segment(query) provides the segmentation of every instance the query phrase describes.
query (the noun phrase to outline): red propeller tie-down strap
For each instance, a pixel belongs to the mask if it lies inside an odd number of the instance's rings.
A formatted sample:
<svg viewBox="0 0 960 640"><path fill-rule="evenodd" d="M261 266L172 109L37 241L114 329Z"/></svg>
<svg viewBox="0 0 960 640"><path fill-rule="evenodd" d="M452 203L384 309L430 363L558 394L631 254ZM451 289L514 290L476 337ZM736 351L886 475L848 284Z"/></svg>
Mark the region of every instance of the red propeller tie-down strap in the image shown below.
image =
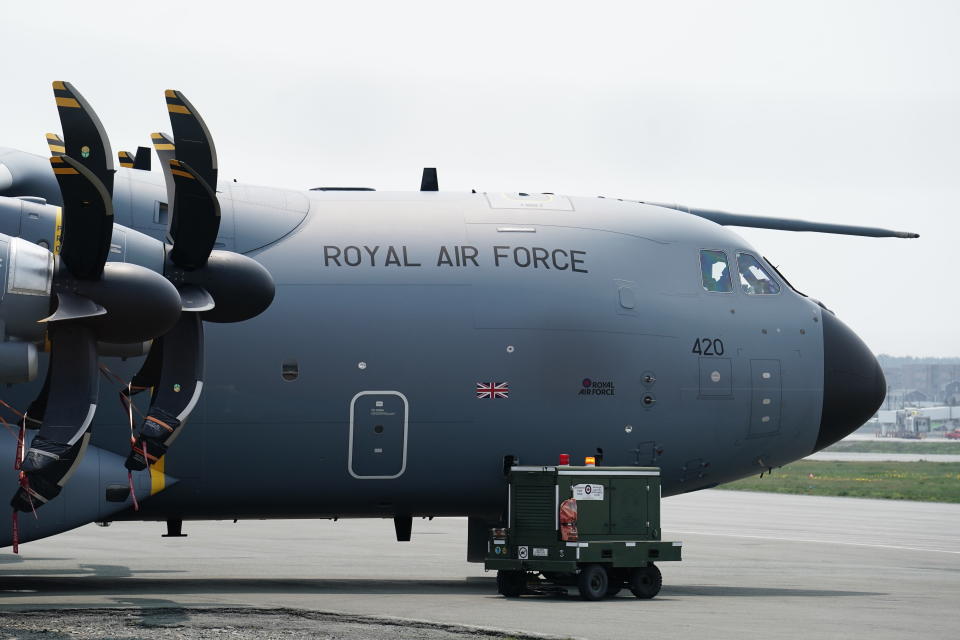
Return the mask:
<svg viewBox="0 0 960 640"><path fill-rule="evenodd" d="M142 470L158 461L179 434L199 398L203 384L203 333L202 322L198 313L183 312L175 327L161 339L155 341L141 371L135 376L132 382L137 387L154 387L150 407L135 439L125 465L131 471Z"/></svg>
<svg viewBox="0 0 960 640"><path fill-rule="evenodd" d="M51 353L48 400L39 431L24 454L20 467L24 479L10 503L16 511L32 511L57 496L62 489L65 480L80 461L90 437L90 427L96 408L98 387L96 343L91 330L81 325L56 323L50 326Z"/></svg>
<svg viewBox="0 0 960 640"><path fill-rule="evenodd" d="M1 399L0 406L4 407L20 418L18 431L14 431L6 419L0 414L0 421L6 430L17 439L13 469L18 472L18 484L27 491L29 497L31 491L25 474L21 469L24 453L26 425L30 423L36 423L39 427L39 423ZM12 512L12 549L15 554L19 552L19 511L15 508ZM37 518L35 508L33 512L35 518Z"/></svg>
<svg viewBox="0 0 960 640"><path fill-rule="evenodd" d="M101 372L107 379L111 379L120 383L122 387L119 393L119 398L124 410L127 415L131 446L135 446L136 442L136 438L134 434L134 424L133 415L134 411L140 413L132 399L132 395L145 389L140 387L136 387L131 383L124 382L123 379L113 372L105 365L100 365ZM128 485L134 511L139 511L139 504L137 499L132 470L128 470Z"/></svg>

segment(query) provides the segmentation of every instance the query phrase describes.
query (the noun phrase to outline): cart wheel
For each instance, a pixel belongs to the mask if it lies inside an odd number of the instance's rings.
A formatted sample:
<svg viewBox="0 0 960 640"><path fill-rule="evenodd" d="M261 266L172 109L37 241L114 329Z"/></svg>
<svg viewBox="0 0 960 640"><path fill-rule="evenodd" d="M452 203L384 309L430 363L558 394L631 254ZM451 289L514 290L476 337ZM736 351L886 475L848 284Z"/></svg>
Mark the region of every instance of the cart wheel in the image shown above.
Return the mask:
<svg viewBox="0 0 960 640"><path fill-rule="evenodd" d="M526 574L524 571L510 570L498 570L496 579L497 583L498 593L506 597L517 597L523 594L526 590Z"/></svg>
<svg viewBox="0 0 960 640"><path fill-rule="evenodd" d="M629 576L627 572L621 569L612 569L608 571L608 585L606 593L606 597L614 597L620 592Z"/></svg>
<svg viewBox="0 0 960 640"><path fill-rule="evenodd" d="M594 601L602 599L607 595L609 582L607 572L603 566L594 564L590 564L583 566L578 577L578 586L581 597L586 600Z"/></svg>
<svg viewBox="0 0 960 640"><path fill-rule="evenodd" d="M660 591L662 584L662 576L660 571L653 563L644 567L640 567L633 570L630 577L630 590L637 598L644 599L649 599L655 597Z"/></svg>

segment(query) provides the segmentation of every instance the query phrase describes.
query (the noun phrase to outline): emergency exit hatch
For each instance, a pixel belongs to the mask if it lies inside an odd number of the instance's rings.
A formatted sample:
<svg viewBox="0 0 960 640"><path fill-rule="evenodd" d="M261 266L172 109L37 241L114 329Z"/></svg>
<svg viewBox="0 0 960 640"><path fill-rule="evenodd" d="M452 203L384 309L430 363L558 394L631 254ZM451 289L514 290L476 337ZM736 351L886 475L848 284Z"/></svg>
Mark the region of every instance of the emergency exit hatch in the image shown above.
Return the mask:
<svg viewBox="0 0 960 640"><path fill-rule="evenodd" d="M366 391L357 394L351 401L348 470L353 477L363 479L389 479L399 477L405 471L408 424L408 401L402 393L395 391Z"/></svg>

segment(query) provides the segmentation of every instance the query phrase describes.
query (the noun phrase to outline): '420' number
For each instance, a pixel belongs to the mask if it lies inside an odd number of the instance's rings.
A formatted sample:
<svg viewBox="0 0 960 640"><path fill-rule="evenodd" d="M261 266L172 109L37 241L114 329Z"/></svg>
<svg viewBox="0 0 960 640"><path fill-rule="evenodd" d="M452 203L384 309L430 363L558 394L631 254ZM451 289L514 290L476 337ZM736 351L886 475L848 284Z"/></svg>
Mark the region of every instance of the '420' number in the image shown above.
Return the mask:
<svg viewBox="0 0 960 640"><path fill-rule="evenodd" d="M718 338L699 338L695 340L692 351L694 353L705 356L720 356L724 355L724 346L722 340Z"/></svg>

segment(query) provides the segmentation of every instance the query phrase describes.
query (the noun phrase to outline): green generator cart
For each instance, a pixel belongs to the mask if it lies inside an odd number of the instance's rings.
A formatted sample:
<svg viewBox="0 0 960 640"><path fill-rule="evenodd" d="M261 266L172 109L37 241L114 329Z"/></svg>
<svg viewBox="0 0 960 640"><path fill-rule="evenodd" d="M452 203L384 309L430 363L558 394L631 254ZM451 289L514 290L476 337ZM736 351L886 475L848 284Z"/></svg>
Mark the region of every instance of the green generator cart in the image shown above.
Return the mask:
<svg viewBox="0 0 960 640"><path fill-rule="evenodd" d="M655 562L681 560L681 542L662 542L660 526L660 469L653 467L513 466L508 473L507 528L492 528L485 563L486 570L497 570L498 592L508 598L531 592L543 592L577 586L583 599L596 600L615 595L626 585L637 598L653 598L659 591L663 580Z"/></svg>

